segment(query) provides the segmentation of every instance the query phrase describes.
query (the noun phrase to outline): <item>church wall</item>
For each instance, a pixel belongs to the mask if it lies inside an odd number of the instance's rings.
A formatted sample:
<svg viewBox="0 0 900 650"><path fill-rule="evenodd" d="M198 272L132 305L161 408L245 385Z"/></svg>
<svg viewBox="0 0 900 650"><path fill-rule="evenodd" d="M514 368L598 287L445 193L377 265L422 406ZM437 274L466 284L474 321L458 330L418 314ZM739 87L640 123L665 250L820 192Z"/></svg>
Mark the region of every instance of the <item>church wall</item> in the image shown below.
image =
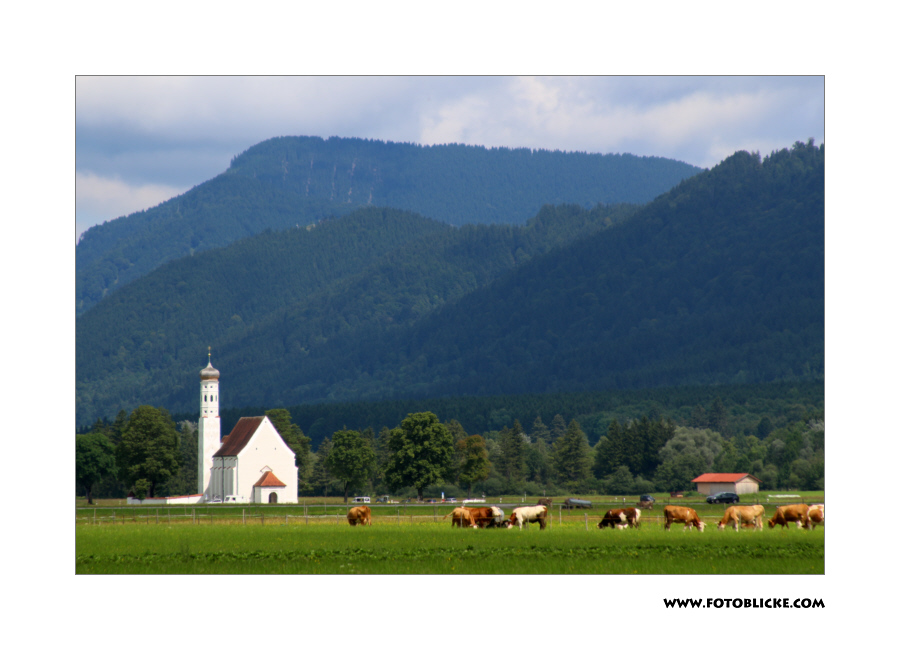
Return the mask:
<svg viewBox="0 0 900 650"><path fill-rule="evenodd" d="M254 495L253 485L262 477L262 468L267 467L287 486L279 493L279 503L298 503L297 471L294 452L288 447L269 420L265 418L248 444L238 455L238 465L239 469L237 478L239 493L252 499Z"/></svg>

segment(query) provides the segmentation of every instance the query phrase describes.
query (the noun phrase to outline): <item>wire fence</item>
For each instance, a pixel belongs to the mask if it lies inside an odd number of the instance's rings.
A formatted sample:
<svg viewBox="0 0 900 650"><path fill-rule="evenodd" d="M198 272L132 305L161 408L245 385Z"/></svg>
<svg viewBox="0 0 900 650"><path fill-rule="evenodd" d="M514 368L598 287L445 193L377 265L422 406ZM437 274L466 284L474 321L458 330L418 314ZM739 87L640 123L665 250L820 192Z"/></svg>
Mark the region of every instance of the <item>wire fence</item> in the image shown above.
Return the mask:
<svg viewBox="0 0 900 650"><path fill-rule="evenodd" d="M75 525L208 525L212 524L237 525L348 525L347 515L353 505L304 505L283 506L249 506L241 507L214 505L153 507L147 506L76 508ZM400 505L370 505L373 523L377 525L419 525L443 523L449 525L454 504L404 504ZM582 524L588 529L597 526L608 509L636 506L632 503L613 502L596 503L589 509L568 509L562 504L552 504L547 519L548 526L572 526ZM709 526L719 523L728 504L710 505L699 503L678 503L697 509L699 518ZM658 503L653 509L642 508L640 524L664 526L663 505ZM482 507L494 505L503 509L505 521L515 508L523 504L499 504L477 504ZM762 503L766 509L766 516L772 516L778 506L784 503Z"/></svg>

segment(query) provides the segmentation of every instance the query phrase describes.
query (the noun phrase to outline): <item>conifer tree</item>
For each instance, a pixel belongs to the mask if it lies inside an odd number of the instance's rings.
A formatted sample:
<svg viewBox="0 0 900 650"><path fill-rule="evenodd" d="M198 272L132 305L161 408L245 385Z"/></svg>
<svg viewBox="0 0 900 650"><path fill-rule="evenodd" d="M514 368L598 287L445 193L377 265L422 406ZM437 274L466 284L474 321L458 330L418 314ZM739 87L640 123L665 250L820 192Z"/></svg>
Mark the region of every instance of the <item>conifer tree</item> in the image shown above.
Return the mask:
<svg viewBox="0 0 900 650"><path fill-rule="evenodd" d="M590 448L586 436L577 421L573 419L568 426L564 435L554 443L553 452L553 458L557 479L568 489L573 491L577 489L579 485L589 478L591 469L591 461Z"/></svg>

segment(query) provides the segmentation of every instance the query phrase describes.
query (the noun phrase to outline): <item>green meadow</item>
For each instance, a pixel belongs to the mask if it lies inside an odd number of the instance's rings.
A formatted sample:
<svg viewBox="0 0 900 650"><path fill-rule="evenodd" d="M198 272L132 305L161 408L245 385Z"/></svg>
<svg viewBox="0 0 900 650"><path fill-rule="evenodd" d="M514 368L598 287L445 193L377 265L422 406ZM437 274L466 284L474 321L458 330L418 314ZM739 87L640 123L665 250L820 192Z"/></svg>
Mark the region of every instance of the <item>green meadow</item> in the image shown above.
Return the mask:
<svg viewBox="0 0 900 650"><path fill-rule="evenodd" d="M718 531L713 523L702 533L676 525L668 533L652 519L636 530L597 529L595 516L586 529L583 518L572 517L541 531L537 525L519 529L458 529L450 527L449 520L383 521L368 527L351 527L337 518L330 523L307 524L300 517L287 521L267 516L266 521L192 524L189 520L171 524L162 519L130 520L120 525L79 523L75 528L76 542L75 570L77 574L824 574L824 527L809 531L794 528L757 531Z"/></svg>

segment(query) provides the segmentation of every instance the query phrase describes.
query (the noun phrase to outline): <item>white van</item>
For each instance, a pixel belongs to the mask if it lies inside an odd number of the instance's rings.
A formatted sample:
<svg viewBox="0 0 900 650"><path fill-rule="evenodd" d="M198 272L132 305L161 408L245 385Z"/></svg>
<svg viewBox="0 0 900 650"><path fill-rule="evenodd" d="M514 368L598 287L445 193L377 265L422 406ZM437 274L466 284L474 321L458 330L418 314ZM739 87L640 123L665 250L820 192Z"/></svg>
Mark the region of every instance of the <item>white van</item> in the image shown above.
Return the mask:
<svg viewBox="0 0 900 650"><path fill-rule="evenodd" d="M361 496L363 497L354 497L352 501L354 503L358 503L369 504L370 502L370 497L366 496Z"/></svg>

